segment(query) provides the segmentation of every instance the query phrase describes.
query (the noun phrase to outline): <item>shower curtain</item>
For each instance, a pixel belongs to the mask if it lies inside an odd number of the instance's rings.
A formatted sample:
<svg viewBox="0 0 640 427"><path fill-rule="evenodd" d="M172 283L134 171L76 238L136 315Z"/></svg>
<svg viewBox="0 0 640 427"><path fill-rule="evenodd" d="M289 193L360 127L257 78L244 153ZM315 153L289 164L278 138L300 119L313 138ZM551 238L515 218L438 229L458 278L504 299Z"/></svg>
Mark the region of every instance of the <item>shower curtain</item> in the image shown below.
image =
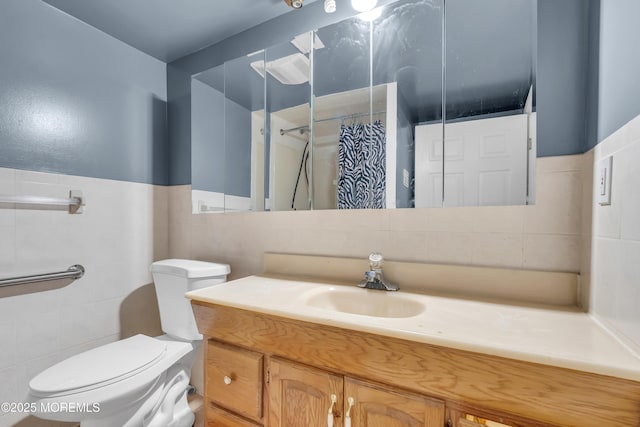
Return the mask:
<svg viewBox="0 0 640 427"><path fill-rule="evenodd" d="M361 208L380 209L385 207L386 179L385 128L379 120L371 124L353 124L349 126L342 125L338 149L338 183L337 187L338 209L356 209Z"/></svg>

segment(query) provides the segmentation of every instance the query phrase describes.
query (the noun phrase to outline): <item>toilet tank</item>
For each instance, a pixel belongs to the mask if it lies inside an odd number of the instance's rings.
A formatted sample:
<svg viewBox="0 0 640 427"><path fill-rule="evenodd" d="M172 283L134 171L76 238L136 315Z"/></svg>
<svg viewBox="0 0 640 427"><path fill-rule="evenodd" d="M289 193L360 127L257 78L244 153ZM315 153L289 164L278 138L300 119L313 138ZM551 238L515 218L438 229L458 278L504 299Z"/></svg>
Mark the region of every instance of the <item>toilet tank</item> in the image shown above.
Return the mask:
<svg viewBox="0 0 640 427"><path fill-rule="evenodd" d="M156 290L162 329L165 333L174 337L189 340L201 340L202 336L198 331L189 299L185 298L184 294L189 291L224 283L230 271L230 265L179 259L168 259L155 262L150 267Z"/></svg>

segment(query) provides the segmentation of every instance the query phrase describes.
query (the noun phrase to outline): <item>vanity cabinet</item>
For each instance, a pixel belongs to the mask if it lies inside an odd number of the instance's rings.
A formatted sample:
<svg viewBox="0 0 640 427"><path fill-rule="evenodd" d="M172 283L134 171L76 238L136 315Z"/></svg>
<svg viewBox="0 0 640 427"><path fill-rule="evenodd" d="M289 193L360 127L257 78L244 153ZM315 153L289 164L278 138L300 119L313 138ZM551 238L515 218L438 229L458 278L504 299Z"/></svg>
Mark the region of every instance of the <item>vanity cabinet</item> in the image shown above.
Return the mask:
<svg viewBox="0 0 640 427"><path fill-rule="evenodd" d="M600 427L604 426L633 427L640 425L640 382L440 346L314 323L199 301L192 302L199 331L205 336L205 397L207 425L232 427L241 426L298 427L330 426L328 415L332 395L336 396L333 427L348 427L346 420L350 396L354 399L350 412L351 427L439 426L454 427L504 426L511 427ZM487 419L501 424L486 423Z"/></svg>
<svg viewBox="0 0 640 427"><path fill-rule="evenodd" d="M364 427L440 427L444 425L444 402L411 393L403 392L321 370L304 366L278 358L272 358L269 363L270 380L269 391L269 427L305 426L314 427L339 426Z"/></svg>

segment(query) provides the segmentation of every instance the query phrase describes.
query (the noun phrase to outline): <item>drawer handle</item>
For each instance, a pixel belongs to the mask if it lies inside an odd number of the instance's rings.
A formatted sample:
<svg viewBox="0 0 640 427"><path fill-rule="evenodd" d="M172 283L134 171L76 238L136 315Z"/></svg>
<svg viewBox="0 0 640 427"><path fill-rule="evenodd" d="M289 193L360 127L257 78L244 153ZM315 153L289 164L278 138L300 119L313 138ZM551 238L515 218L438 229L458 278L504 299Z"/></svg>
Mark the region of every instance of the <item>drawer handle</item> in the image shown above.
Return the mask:
<svg viewBox="0 0 640 427"><path fill-rule="evenodd" d="M328 427L333 427L334 425L333 409L335 405L337 402L337 397L335 394L331 394L330 398L331 400L331 404L328 413L327 423Z"/></svg>
<svg viewBox="0 0 640 427"><path fill-rule="evenodd" d="M229 376L224 376L223 380L226 385L230 385L232 381L232 378Z"/></svg>
<svg viewBox="0 0 640 427"><path fill-rule="evenodd" d="M345 421L345 427L351 427L351 419L350 412L355 403L355 401L353 397L348 397L347 401L349 406L346 412Z"/></svg>

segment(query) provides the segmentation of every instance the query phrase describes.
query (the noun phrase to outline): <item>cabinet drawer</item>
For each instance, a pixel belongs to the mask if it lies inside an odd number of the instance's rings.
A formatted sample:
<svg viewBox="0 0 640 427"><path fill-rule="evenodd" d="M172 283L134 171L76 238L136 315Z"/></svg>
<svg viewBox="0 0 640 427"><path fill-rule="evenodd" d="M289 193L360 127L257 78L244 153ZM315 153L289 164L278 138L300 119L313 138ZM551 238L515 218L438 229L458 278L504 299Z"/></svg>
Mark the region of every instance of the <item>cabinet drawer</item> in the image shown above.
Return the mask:
<svg viewBox="0 0 640 427"><path fill-rule="evenodd" d="M206 413L207 427L259 427L259 425L232 414L221 408L209 404Z"/></svg>
<svg viewBox="0 0 640 427"><path fill-rule="evenodd" d="M206 397L217 404L239 414L255 420L261 420L263 408L262 396L263 388L263 354L247 350L210 340L208 343L206 365Z"/></svg>

